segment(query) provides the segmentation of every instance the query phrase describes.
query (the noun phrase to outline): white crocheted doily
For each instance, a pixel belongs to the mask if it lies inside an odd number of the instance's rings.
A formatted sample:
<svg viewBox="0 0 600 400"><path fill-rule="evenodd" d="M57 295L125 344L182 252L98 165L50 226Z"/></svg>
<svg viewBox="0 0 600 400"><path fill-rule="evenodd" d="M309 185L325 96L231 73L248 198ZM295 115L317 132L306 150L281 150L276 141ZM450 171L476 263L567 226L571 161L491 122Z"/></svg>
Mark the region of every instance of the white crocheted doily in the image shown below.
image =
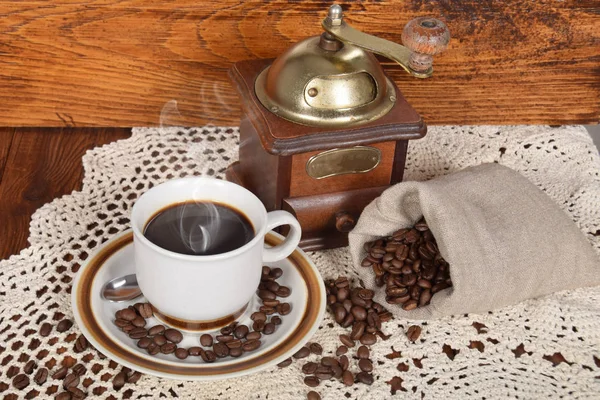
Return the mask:
<svg viewBox="0 0 600 400"><path fill-rule="evenodd" d="M33 358L39 367L50 366L50 375L63 364L83 363L88 367L80 385L91 398L137 398L302 399L310 389L303 384L301 365L317 356L295 362L282 370L275 368L252 376L210 383L197 383L166 380L146 375L136 384L127 384L116 392L110 379L122 368L91 349L78 354L73 351L74 341L80 333L76 326L63 333L53 332L50 337L41 337L38 332L41 322L72 318L69 295L72 280L81 263L103 242L129 227L129 213L136 198L151 186L171 178L193 174L223 178L226 167L238 157L238 128L207 128L134 129L132 137L89 151L83 159L85 174L83 189L46 204L33 215L30 230L30 247L0 264L0 395L53 397L63 382L50 377L40 386L30 377L31 383L21 391L13 387L8 370L12 365L22 373L26 362ZM378 341L372 348L375 381L372 386L358 384L347 388L337 381L324 382L316 389L324 399L439 398L600 398L600 287L559 293L481 315L458 316L422 323L423 332L418 343L409 343L404 333L408 321L393 320L384 324L383 332L393 335L388 341ZM547 193L577 224L600 254L600 156L583 127L503 126L474 127L431 127L425 139L410 141L405 180L423 180L485 162L498 162L519 171ZM346 248L310 253L324 278L331 278L350 273L350 258ZM346 331L327 316L313 340L322 344L327 355L339 346L338 335ZM401 377L403 390L392 396L388 382L395 376ZM393 348L401 352L401 357L391 360L385 357ZM397 365L402 362L410 366L407 372L397 371ZM486 328L475 329L473 322L484 324ZM456 351L441 351L445 344ZM350 366L356 372L355 359Z"/></svg>

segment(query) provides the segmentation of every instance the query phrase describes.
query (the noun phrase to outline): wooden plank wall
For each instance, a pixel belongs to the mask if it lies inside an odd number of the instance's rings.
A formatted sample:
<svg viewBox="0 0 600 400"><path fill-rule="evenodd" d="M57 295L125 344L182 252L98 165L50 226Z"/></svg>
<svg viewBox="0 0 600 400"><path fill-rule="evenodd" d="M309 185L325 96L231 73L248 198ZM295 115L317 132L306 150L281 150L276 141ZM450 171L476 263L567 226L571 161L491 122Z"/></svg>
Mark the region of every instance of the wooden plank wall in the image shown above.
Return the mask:
<svg viewBox="0 0 600 400"><path fill-rule="evenodd" d="M154 0L0 0L0 122L0 126L150 126L159 124L162 107L171 100L176 100L179 113L169 112L168 123L185 125L220 124L238 124L240 115L238 101L226 77L226 71L233 62L246 59L275 57L292 44L308 36L320 34L320 21L331 3L322 1ZM413 17L429 15L443 19L449 25L453 38L449 50L437 59L434 78L424 81L409 77L387 61L385 66L410 102L430 124L597 123L600 118L600 2L596 0L386 0L382 1L346 1L342 3L349 22L358 28L390 40L399 41L403 25Z"/></svg>

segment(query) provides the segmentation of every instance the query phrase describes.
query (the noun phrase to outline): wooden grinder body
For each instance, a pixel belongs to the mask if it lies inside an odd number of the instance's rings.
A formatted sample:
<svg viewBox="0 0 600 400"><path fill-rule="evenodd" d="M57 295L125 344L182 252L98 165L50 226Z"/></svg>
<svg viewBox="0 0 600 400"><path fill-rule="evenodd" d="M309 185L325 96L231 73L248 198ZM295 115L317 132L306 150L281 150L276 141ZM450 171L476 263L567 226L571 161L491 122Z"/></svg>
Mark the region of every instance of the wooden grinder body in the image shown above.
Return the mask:
<svg viewBox="0 0 600 400"><path fill-rule="evenodd" d="M405 100L396 87L396 103L388 113L380 118L365 124L339 129L312 127L292 122L279 117L265 108L257 98L254 89L254 81L261 71L269 65L272 60L256 60L236 63L230 71L230 76L240 96L243 112L240 128L239 162L232 164L227 171L227 179L245 186L260 198L268 211L282 209L291 212L300 222L303 232L300 246L305 250L313 250L339 247L347 245L347 232L351 230L364 207L391 185L402 181L409 139L418 139L426 134L426 126L420 117ZM349 173L318 179L308 175L306 165L310 158L327 150L349 148L365 146L378 148L381 154L379 164L372 170L362 173Z"/></svg>

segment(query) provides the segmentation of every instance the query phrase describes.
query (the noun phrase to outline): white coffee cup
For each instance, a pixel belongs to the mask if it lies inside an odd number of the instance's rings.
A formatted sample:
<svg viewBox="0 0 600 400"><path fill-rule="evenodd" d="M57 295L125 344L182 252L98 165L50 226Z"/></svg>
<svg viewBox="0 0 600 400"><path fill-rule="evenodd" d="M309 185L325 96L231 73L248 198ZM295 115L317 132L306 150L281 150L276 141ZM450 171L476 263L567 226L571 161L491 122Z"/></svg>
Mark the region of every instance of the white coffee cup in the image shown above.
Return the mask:
<svg viewBox="0 0 600 400"><path fill-rule="evenodd" d="M134 249L137 279L143 294L155 309L155 314L169 324L191 329L204 329L228 323L241 313L252 297L259 285L263 263L278 261L290 255L298 245L301 234L301 228L297 220L287 211L267 212L260 200L252 193L239 185L221 180L198 177L171 180L150 189L137 200L133 208L131 221L134 235ZM225 204L243 213L253 225L255 237L243 246L228 252L212 255L187 255L173 252L160 247L148 240L143 233L146 225L157 212L167 206L190 201L214 202ZM290 225L290 231L286 240L280 245L270 248L264 248L264 238L267 232L280 225Z"/></svg>

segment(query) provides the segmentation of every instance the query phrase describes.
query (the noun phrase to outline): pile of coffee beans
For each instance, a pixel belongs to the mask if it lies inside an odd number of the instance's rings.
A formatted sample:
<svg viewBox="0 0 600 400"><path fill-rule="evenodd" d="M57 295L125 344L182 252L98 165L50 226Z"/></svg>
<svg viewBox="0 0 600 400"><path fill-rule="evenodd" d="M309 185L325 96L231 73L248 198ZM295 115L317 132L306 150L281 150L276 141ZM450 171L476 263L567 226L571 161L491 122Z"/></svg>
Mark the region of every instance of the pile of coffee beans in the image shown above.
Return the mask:
<svg viewBox="0 0 600 400"><path fill-rule="evenodd" d="M347 355L341 353L345 353L349 350L344 346L340 346L336 352L336 357L330 356L326 356L315 362L309 361L302 366L302 372L307 375L304 379L304 383L310 387L317 387L324 380L336 379L347 386L351 386L358 382L369 385L373 383L374 379L371 373L373 370L373 364L370 358L370 352L367 346L362 345L357 350L355 356L358 360L359 372L353 373L350 369L350 361Z"/></svg>
<svg viewBox="0 0 600 400"><path fill-rule="evenodd" d="M200 345L187 348L177 346L183 339L183 334L178 330L159 324L146 329L147 319L153 316L153 311L151 305L147 303L138 303L116 312L114 324L131 338L137 340L137 346L147 351L149 355L164 354L173 354L179 359L185 359L189 357L200 357L205 363L212 363L219 358L232 357L240 357L243 353L253 351L261 347L261 336L273 334L282 322L281 316L291 313L291 305L278 299L287 297L292 293L288 287L277 284L277 279L283 275L283 271L279 268L270 268L264 265L261 275L261 281L257 290L257 294L262 303L258 311L250 315L253 322L251 327L235 322L221 329L219 335L204 334L200 336Z"/></svg>
<svg viewBox="0 0 600 400"><path fill-rule="evenodd" d="M341 344L337 349L334 356L324 356L315 362L309 361L302 366L302 371L306 376L303 383L312 388L316 388L324 380L337 379L345 385L350 386L359 383L370 385L374 382L373 372L373 363L370 359L370 351L368 346L376 343L378 337L386 341L390 336L384 334L381 330L381 324L391 319L393 315L380 304L372 300L374 292L362 287L351 287L347 276L325 281L328 308L336 322L345 328L351 328L350 332L339 336ZM321 356L323 352L322 346L317 343L310 343L299 350L292 356L277 365L281 368L289 366L294 359L303 359L312 354ZM353 373L350 369L349 348L355 348L357 340L361 344L356 351L354 358L358 360L359 371ZM306 395L309 400L320 400L320 396L316 391L311 391Z"/></svg>
<svg viewBox="0 0 600 400"><path fill-rule="evenodd" d="M345 328L351 328L351 332L347 335L341 335L340 339L343 344L348 347L354 347L355 341L359 341L362 345L371 345L377 342L377 337L387 340L388 336L381 331L381 324L391 319L393 315L385 309L382 305L372 300L374 295L374 291L360 287L350 288L350 283L347 277L340 277L335 280L329 280L325 283L327 295L327 304L336 322Z"/></svg>
<svg viewBox="0 0 600 400"><path fill-rule="evenodd" d="M450 277L449 265L440 254L436 241L425 220L421 219L411 228L399 229L391 235L365 244L364 248L367 253L361 265L366 268L372 268L375 275L375 282L378 287L386 286L386 303L401 305L404 310L411 310L428 305L433 295L438 292L453 286Z"/></svg>

